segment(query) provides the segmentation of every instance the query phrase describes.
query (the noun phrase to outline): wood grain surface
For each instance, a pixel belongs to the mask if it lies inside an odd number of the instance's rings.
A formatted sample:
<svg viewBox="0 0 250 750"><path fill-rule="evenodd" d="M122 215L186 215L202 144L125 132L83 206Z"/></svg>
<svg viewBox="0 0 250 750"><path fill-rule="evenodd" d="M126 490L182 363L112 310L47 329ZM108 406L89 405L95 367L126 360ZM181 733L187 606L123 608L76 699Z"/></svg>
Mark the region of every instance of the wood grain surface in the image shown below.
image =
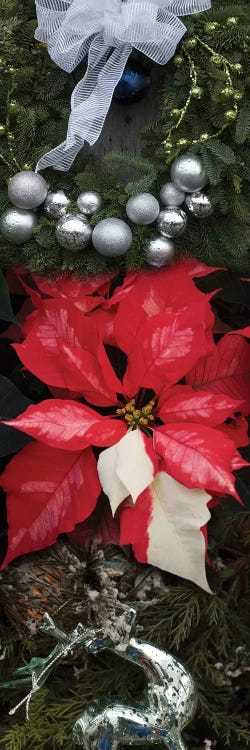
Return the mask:
<svg viewBox="0 0 250 750"><path fill-rule="evenodd" d="M93 150L100 159L110 152L118 153L119 152L132 156L140 156L142 147L142 134L144 129L155 121L159 115L160 95L160 82L162 78L162 68L157 65L151 67L151 83L148 91L144 98L140 101L130 105L126 105L113 101L104 125L102 133Z"/></svg>

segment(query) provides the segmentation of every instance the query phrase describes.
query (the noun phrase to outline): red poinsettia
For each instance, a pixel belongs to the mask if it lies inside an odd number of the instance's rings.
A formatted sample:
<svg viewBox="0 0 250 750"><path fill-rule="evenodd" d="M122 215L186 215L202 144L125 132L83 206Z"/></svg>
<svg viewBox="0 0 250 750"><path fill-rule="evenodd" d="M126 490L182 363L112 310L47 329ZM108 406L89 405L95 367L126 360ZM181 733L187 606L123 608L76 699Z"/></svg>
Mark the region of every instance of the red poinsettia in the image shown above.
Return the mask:
<svg viewBox="0 0 250 750"><path fill-rule="evenodd" d="M112 296L106 291L98 307L81 310L75 302L76 295L58 295L51 299L39 299L24 342L15 347L23 364L52 388L63 389L63 398L53 398L28 408L25 413L8 423L37 439L14 457L4 471L2 482L8 494L9 545L4 565L16 556L52 544L59 533L71 531L77 523L87 518L92 513L102 490L108 496L113 513L118 509L122 544L131 543L137 558L189 579L208 589L205 572L205 540L201 530L210 518L208 503L213 495L229 493L237 496L232 470L244 464L237 450L239 434L243 437L245 422L237 425L234 415L243 409L246 377L245 352L247 345L242 336L226 336L229 358L214 342L212 332L214 321L209 299L195 287L192 275L205 272L187 261L171 269L128 275L122 285L114 287ZM235 434L227 423L228 417L234 420ZM76 399L66 397L74 392Z"/></svg>

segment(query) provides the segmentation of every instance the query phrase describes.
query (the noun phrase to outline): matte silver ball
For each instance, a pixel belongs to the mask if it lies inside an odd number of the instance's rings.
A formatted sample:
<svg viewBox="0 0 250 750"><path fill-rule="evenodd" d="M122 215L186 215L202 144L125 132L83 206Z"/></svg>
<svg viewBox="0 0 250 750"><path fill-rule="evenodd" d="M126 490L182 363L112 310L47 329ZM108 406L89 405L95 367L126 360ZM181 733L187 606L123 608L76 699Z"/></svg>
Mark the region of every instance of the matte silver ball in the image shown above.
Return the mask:
<svg viewBox="0 0 250 750"><path fill-rule="evenodd" d="M92 236L92 229L89 223L85 217L79 214L69 214L62 217L56 227L56 238L60 246L74 252L86 248Z"/></svg>
<svg viewBox="0 0 250 750"><path fill-rule="evenodd" d="M213 207L209 198L208 195L202 192L197 192L187 196L185 202L187 207L191 214L197 218L205 218L209 216L213 211Z"/></svg>
<svg viewBox="0 0 250 750"><path fill-rule="evenodd" d="M175 250L173 242L169 239L160 235L158 235L149 240L146 246L145 251L146 262L151 266L159 268L169 264L174 256Z"/></svg>
<svg viewBox="0 0 250 750"><path fill-rule="evenodd" d="M154 196L149 193L140 193L140 194L130 197L126 205L126 212L129 219L134 223L140 225L148 225L154 222L157 218L159 214L160 208L158 200Z"/></svg>
<svg viewBox="0 0 250 750"><path fill-rule="evenodd" d="M13 176L10 181L8 187L8 193L10 201L19 208L26 209L34 209L41 205L45 200L47 195L48 189L46 181L41 175L31 171L22 171Z"/></svg>
<svg viewBox="0 0 250 750"><path fill-rule="evenodd" d="M31 239L35 227L37 223L37 217L32 211L21 209L14 207L10 207L4 211L0 218L0 230L6 239L16 244L22 244Z"/></svg>
<svg viewBox="0 0 250 750"><path fill-rule="evenodd" d="M102 198L100 194L96 192L92 191L85 191L87 192L82 192L79 196L77 200L77 204L79 211L87 216L91 216L95 214L95 213L99 211L102 205Z"/></svg>
<svg viewBox="0 0 250 750"><path fill-rule="evenodd" d="M132 233L130 227L122 220L118 218L106 218L98 223L93 230L92 241L95 248L101 255L108 257L117 257L126 253L130 247L132 242Z"/></svg>
<svg viewBox="0 0 250 750"><path fill-rule="evenodd" d="M183 210L178 207L168 207L161 211L158 218L157 225L158 230L164 237L171 238L181 235L184 231L186 227L187 221L187 215Z"/></svg>
<svg viewBox="0 0 250 750"><path fill-rule="evenodd" d="M70 199L66 195L63 190L58 190L53 192L49 192L46 198L44 205L44 210L47 215L51 218L55 219L59 219L61 217L66 215L68 208L70 204Z"/></svg>
<svg viewBox="0 0 250 750"><path fill-rule="evenodd" d="M171 181L181 190L188 193L196 192L200 190L207 184L207 176L202 164L202 162L199 156L195 154L188 153L178 157L173 163L171 167Z"/></svg>
<svg viewBox="0 0 250 750"><path fill-rule="evenodd" d="M184 202L185 198L185 193L177 188L171 181L162 186L159 196L162 203L166 206L173 206L178 207Z"/></svg>

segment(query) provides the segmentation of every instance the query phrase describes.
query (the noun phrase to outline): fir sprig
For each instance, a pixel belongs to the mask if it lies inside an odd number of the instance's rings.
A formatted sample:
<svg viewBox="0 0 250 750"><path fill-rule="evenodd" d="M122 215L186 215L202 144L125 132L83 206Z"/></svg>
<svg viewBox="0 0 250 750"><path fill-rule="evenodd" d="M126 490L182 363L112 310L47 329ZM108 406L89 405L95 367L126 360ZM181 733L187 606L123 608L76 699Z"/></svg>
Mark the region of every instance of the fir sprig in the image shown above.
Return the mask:
<svg viewBox="0 0 250 750"><path fill-rule="evenodd" d="M156 122L146 133L143 157L133 158L112 154L101 163L83 150L68 174L47 171L45 175L50 189L63 188L74 202L80 190L91 189L101 192L103 199L102 211L94 218L94 222L113 215L127 220L125 209L127 197L139 191L150 191L157 195L162 184L170 179L169 169L172 159L191 148L200 154L210 182L208 189L215 209L211 220L198 221L189 217L188 229L176 244L178 253L191 254L212 265L222 265L244 273L250 269L249 240L250 203L249 195L250 165L248 150L250 131L249 91L250 87L250 5L242 0L235 7L230 0L213 0L211 11L185 18L188 32L180 44L173 62L168 63L164 70L161 108ZM19 169L34 168L38 158L65 138L69 111L70 94L83 73L82 65L71 76L62 71L50 60L46 47L34 40L35 16L33 0L28 0L21 12L17 0L0 0L0 46L2 85L0 97L0 166L2 181L1 210L6 207L7 180ZM1 240L0 263L5 266L22 264L28 268L50 275L66 268L82 275L95 273L99 262L104 269L110 267L110 260L97 258L91 247L87 253L63 253L53 240L53 231L46 231L42 217L33 240L21 248ZM128 268L140 268L145 262L145 246L151 235L151 227L139 234L133 225L134 242L126 261Z"/></svg>

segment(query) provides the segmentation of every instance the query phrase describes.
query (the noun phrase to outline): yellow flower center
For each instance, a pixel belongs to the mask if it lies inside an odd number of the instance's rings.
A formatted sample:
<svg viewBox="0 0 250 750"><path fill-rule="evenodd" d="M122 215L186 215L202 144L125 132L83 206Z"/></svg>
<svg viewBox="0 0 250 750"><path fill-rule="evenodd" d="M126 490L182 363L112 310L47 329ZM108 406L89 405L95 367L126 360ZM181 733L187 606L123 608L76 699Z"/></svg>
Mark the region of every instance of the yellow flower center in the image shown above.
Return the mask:
<svg viewBox="0 0 250 750"><path fill-rule="evenodd" d="M136 399L133 399L127 403L124 408L120 408L116 409L116 413L120 416L124 416L125 421L132 427L144 427L153 422L154 418L152 411L155 405L155 401L151 400L148 404L140 409L136 408Z"/></svg>

